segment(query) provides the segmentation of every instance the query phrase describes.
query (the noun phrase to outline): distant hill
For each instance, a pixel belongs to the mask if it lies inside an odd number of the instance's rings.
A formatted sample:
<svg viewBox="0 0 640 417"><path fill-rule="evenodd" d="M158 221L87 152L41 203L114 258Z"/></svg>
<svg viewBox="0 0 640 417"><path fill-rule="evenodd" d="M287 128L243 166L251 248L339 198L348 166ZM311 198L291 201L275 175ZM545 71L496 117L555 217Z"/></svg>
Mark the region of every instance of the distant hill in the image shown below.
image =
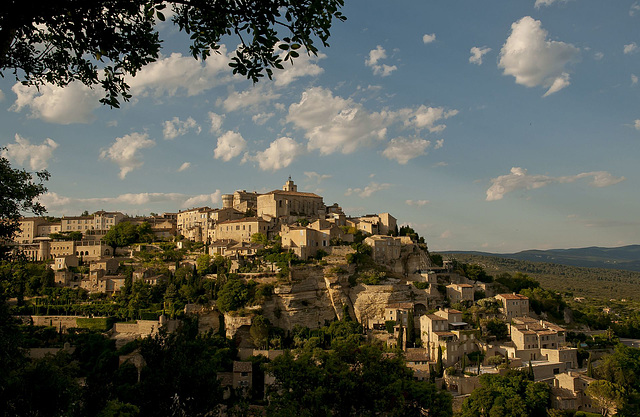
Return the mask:
<svg viewBox="0 0 640 417"><path fill-rule="evenodd" d="M621 269L605 268L592 268L563 265L558 263L540 262L515 259L499 254L489 256L468 252L464 252L450 253L457 260L464 263L481 265L489 275L495 276L504 272L512 274L516 272L522 272L539 281L544 288L571 294L575 297L579 296L607 300L611 299L640 301L640 272Z"/></svg>
<svg viewBox="0 0 640 417"><path fill-rule="evenodd" d="M630 245L619 247L610 248L602 247L594 247L563 249L539 250L528 250L510 254L502 254L474 251L454 251L440 252L438 253L449 254L459 253L519 260L535 262L542 262L572 266L592 268L619 269L640 272L640 245Z"/></svg>

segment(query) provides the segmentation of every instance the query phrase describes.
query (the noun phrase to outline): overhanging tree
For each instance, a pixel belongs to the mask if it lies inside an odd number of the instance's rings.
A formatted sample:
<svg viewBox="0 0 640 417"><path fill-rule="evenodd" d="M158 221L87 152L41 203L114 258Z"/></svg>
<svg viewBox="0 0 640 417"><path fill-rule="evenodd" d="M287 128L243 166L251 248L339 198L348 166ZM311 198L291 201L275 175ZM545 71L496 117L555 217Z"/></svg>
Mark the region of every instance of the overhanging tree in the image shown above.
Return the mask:
<svg viewBox="0 0 640 417"><path fill-rule="evenodd" d="M224 39L230 37L240 44L229 64L234 74L238 73L256 82L265 75L272 78L273 68L282 69L285 61L293 62L302 49L311 54L317 54L316 40L327 47L333 19L346 20L340 11L344 0L274 0L254 1L218 0L94 0L85 2L76 0L34 0L27 6L17 0L7 0L0 10L0 75L11 71L25 85L41 85L47 82L62 87L76 80L90 87L100 85L107 95L99 101L117 108L121 99L127 101L131 96L124 76L133 76L145 65L158 60L162 41L155 25L164 20L167 9L171 9L173 23L190 36L190 52L193 57L204 60L213 52L218 52Z"/></svg>
<svg viewBox="0 0 640 417"><path fill-rule="evenodd" d="M0 156L0 261L9 257L9 249L8 245L20 227L19 220L24 212L28 212L38 215L44 214L47 209L36 199L48 189L42 183L49 179L49 172L43 171L32 173L22 170L12 168L8 160L4 156Z"/></svg>

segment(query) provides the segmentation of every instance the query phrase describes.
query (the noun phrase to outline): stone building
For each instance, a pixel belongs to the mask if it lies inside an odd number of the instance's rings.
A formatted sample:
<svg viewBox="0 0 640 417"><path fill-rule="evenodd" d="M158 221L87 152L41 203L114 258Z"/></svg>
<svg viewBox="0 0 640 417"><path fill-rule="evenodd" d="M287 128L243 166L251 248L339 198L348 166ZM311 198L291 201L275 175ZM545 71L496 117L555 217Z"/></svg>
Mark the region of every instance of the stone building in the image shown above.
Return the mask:
<svg viewBox="0 0 640 417"><path fill-rule="evenodd" d="M528 297L514 293L509 294L499 294L494 297L502 304L500 311L505 317L508 321L514 317L521 317L529 315L529 301Z"/></svg>
<svg viewBox="0 0 640 417"><path fill-rule="evenodd" d="M257 212L258 216L280 219L285 218L284 223L290 223L287 217L299 218L303 217L308 218L324 218L326 212L322 197L314 193L298 192L297 187L289 177L282 190L276 190L257 196Z"/></svg>

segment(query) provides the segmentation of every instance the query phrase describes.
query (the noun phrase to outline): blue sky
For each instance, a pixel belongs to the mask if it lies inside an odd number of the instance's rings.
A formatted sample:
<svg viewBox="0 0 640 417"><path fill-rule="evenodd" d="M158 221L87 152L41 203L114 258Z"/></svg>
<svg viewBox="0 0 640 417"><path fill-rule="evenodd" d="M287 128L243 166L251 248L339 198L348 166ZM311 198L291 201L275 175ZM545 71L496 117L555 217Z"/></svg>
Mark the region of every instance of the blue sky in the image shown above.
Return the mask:
<svg viewBox="0 0 640 417"><path fill-rule="evenodd" d="M257 85L231 75L227 59L237 46L237 39L227 38L221 54L202 63L189 58L186 40L169 22L161 24L161 37L165 40L161 59L130 80L134 99L117 110L99 105L100 93L75 85L62 89L45 86L38 91L17 85L8 73L0 82L0 144L15 167L50 170L49 193L42 198L51 215L78 215L84 210L119 210L133 215L177 210L201 205L220 207L220 195L239 189L263 192L281 187L290 174L301 190L320 193L328 205L337 202L352 216L387 211L425 236L431 250L479 250L506 252L535 248L636 245L640 234L640 166L637 162L640 145L640 2L619 0L418 1L348 0L343 12L349 20L334 23L329 48L321 48L319 57L304 57Z"/></svg>

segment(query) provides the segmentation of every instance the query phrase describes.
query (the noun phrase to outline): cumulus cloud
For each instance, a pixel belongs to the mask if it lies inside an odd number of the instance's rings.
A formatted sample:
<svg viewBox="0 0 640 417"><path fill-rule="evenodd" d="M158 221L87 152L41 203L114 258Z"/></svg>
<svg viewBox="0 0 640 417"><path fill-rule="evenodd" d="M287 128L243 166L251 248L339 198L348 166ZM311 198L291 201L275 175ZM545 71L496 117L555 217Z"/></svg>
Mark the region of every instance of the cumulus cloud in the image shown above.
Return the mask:
<svg viewBox="0 0 640 417"><path fill-rule="evenodd" d="M436 36L435 33L431 33L433 34L427 34L423 35L423 43L426 44L434 42L436 40Z"/></svg>
<svg viewBox="0 0 640 417"><path fill-rule="evenodd" d="M632 42L632 43L624 45L623 50L624 54L630 54L634 53L638 51L638 45L634 42Z"/></svg>
<svg viewBox="0 0 640 417"><path fill-rule="evenodd" d="M350 99L345 99L335 96L328 90L318 87L307 90L302 95L300 102L291 104L288 111L287 121L304 130L308 143L308 150L319 150L321 154L326 155L338 152L346 154L354 152L359 146L385 138L386 133L385 122L385 116L379 113L369 113L360 105L355 103Z"/></svg>
<svg viewBox="0 0 640 417"><path fill-rule="evenodd" d="M15 102L9 109L16 112L26 109L30 110L29 117L43 120L47 122L66 125L77 123L91 123L95 118L93 111L100 105L99 100L101 96L98 89L93 90L78 82L73 82L63 88L47 84L41 85L39 89L34 86L27 86L17 83L12 87L12 91L18 96Z"/></svg>
<svg viewBox="0 0 640 417"><path fill-rule="evenodd" d="M133 133L115 139L117 140L107 149L103 149L100 155L101 159L109 159L120 167L119 178L124 179L128 173L137 168L141 167L144 163L139 158L138 151L145 148L149 148L155 146L155 141L149 139L147 133Z"/></svg>
<svg viewBox="0 0 640 417"><path fill-rule="evenodd" d="M179 168L177 171L177 172L181 172L185 171L191 167L191 163L189 162L184 162Z"/></svg>
<svg viewBox="0 0 640 417"><path fill-rule="evenodd" d="M604 53L600 52L596 52L595 54L594 52L594 59L598 61L603 59L604 57Z"/></svg>
<svg viewBox="0 0 640 417"><path fill-rule="evenodd" d="M407 164L409 160L427 154L426 150L430 145L430 141L418 138L413 139L401 138L393 138L388 144L386 149L382 153L386 158L397 161L398 163L403 165Z"/></svg>
<svg viewBox="0 0 640 417"><path fill-rule="evenodd" d="M444 145L444 139L440 139L436 140L436 145L435 143L434 149L437 149L435 150L442 148Z"/></svg>
<svg viewBox="0 0 640 417"><path fill-rule="evenodd" d="M369 57L365 61L365 65L373 69L374 75L379 75L383 77L388 76L394 71L397 70L397 66L390 66L385 64L381 64L378 62L387 58L385 49L379 45L374 49L369 52Z"/></svg>
<svg viewBox="0 0 640 417"><path fill-rule="evenodd" d="M636 85L638 82L638 78L635 74L631 74L631 83L632 85Z"/></svg>
<svg viewBox="0 0 640 417"><path fill-rule="evenodd" d="M156 61L147 65L128 81L134 96L144 96L153 95L157 97L164 95L173 96L177 94L184 94L191 96L201 94L217 86L227 84L231 78L227 75L229 58L224 45L219 48L220 54L214 53L204 62L197 60L190 56L184 56L179 53L173 53L167 57L163 57Z"/></svg>
<svg viewBox="0 0 640 417"><path fill-rule="evenodd" d="M410 206L417 206L421 207L426 205L430 203L429 202L428 200L406 200L405 203Z"/></svg>
<svg viewBox="0 0 640 417"><path fill-rule="evenodd" d="M170 140L174 139L179 136L184 136L190 131L195 131L198 135L201 131L201 128L193 118L191 117L184 121L181 121L178 117L174 117L171 121L165 121L163 125L163 132L164 138Z"/></svg>
<svg viewBox="0 0 640 417"><path fill-rule="evenodd" d="M328 179L332 178L332 175L326 174L320 174L316 172L304 172L304 175L310 180L315 182L320 183L325 180Z"/></svg>
<svg viewBox="0 0 640 417"><path fill-rule="evenodd" d="M547 40L547 31L542 28L541 22L527 16L512 24L512 32L501 49L498 67L504 69L504 74L514 76L516 83L529 87L542 86L548 89L546 95L552 94L569 85L569 75L565 68L568 64L577 61L580 50L573 45L558 41Z"/></svg>
<svg viewBox="0 0 640 417"><path fill-rule="evenodd" d="M308 76L315 76L319 75L324 71L316 62L327 57L322 53L318 53L318 55L309 55L302 53L299 57L295 59L295 64L287 62L283 62L284 69L276 71L274 75L275 85L277 87L287 86L300 78Z"/></svg>
<svg viewBox="0 0 640 417"><path fill-rule="evenodd" d="M267 113L259 113L252 116L252 120L255 124L259 125L263 125L275 115L275 113L271 112Z"/></svg>
<svg viewBox="0 0 640 417"><path fill-rule="evenodd" d="M469 62L477 65L482 65L482 57L493 49L486 47L472 47L470 50L471 55L469 59Z"/></svg>
<svg viewBox="0 0 640 417"><path fill-rule="evenodd" d="M428 107L422 104L417 110L413 111L402 110L400 113L406 116L405 121L405 125L410 125L418 129L427 129L431 132L442 132L447 126L443 124L436 124L441 120L450 118L458 114L458 110L446 110L441 107Z"/></svg>
<svg viewBox="0 0 640 417"><path fill-rule="evenodd" d="M558 0L536 0L534 6L535 8L539 8L543 6L549 6L556 2ZM563 0L565 1L567 0Z"/></svg>
<svg viewBox="0 0 640 417"><path fill-rule="evenodd" d="M384 110L380 112L370 112L360 104L354 103L352 99L346 99L333 95L331 91L317 87L309 89L303 93L300 101L290 105L287 117L287 122L293 123L296 127L303 130L308 141L307 146L309 150L319 150L322 155L327 155L337 152L348 154L353 152L360 147L385 139L389 127L396 124L402 129L413 129L418 133L426 128L430 132L440 132L447 127L441 121L457 114L458 110L448 110L441 107L428 107L423 105L416 109L404 108L396 111Z"/></svg>
<svg viewBox="0 0 640 417"><path fill-rule="evenodd" d="M240 155L246 147L246 142L239 132L228 131L218 138L216 147L214 151L214 159L221 159L226 162Z"/></svg>
<svg viewBox="0 0 640 417"><path fill-rule="evenodd" d="M258 162L260 169L267 171L276 171L280 169L288 167L295 159L298 156L303 153L302 146L292 139L288 137L281 137L272 142L266 150L258 152L253 156L248 157L248 159Z"/></svg>
<svg viewBox="0 0 640 417"><path fill-rule="evenodd" d="M592 178L590 185L596 187L604 187L616 184L625 180L625 177L615 177L611 174L605 171L598 171L583 173L571 176L554 177L545 175L534 175L528 174L527 170L519 167L512 167L510 174L504 175L491 179L492 185L486 192L486 201L492 201L499 200L503 198L505 194L521 189L537 189L555 183L571 183L584 178Z"/></svg>
<svg viewBox="0 0 640 417"><path fill-rule="evenodd" d="M345 196L349 196L353 194L357 195L362 198L366 198L380 191L388 189L392 185L387 183L381 183L371 182L366 187L362 188L348 188L346 192L345 191Z"/></svg>
<svg viewBox="0 0 640 417"><path fill-rule="evenodd" d="M257 84L244 91L238 92L234 91L230 92L227 98L221 102L222 106L229 112L251 107L257 107L258 105L278 99L281 95L275 92L264 84Z"/></svg>
<svg viewBox="0 0 640 417"><path fill-rule="evenodd" d="M31 144L29 140L17 134L15 136L15 143L6 144L6 150L2 151L2 156L24 166L27 162L31 170L42 170L47 168L49 160L53 157L53 151L59 146L56 142L49 138L45 139L41 145Z"/></svg>
<svg viewBox="0 0 640 417"><path fill-rule="evenodd" d="M216 190L216 192L211 194L203 194L195 196L188 198L182 203L182 207L189 207L200 206L204 204L216 204L220 202L221 192L220 190Z"/></svg>
<svg viewBox="0 0 640 417"><path fill-rule="evenodd" d="M208 112L208 114L210 122L210 132L213 133L219 133L221 130L222 124L224 119L224 115L219 115L213 112Z"/></svg>
<svg viewBox="0 0 640 417"><path fill-rule="evenodd" d="M634 122L634 125L635 129L640 130L640 119L636 119Z"/></svg>
<svg viewBox="0 0 640 417"><path fill-rule="evenodd" d="M67 212L72 211L79 206L100 209L105 205L113 207L117 209L122 209L122 205L127 205L138 206L152 204L176 204L180 207L185 208L205 204L215 204L220 203L221 191L216 189L215 193L192 196L179 193L128 193L113 197L81 198L72 198L60 195L54 192L48 192L39 197L39 201L46 207L51 210L63 208L62 212Z"/></svg>
<svg viewBox="0 0 640 417"><path fill-rule="evenodd" d="M629 15L633 17L634 15L635 17L636 13L640 12L640 2L636 2L630 6Z"/></svg>

